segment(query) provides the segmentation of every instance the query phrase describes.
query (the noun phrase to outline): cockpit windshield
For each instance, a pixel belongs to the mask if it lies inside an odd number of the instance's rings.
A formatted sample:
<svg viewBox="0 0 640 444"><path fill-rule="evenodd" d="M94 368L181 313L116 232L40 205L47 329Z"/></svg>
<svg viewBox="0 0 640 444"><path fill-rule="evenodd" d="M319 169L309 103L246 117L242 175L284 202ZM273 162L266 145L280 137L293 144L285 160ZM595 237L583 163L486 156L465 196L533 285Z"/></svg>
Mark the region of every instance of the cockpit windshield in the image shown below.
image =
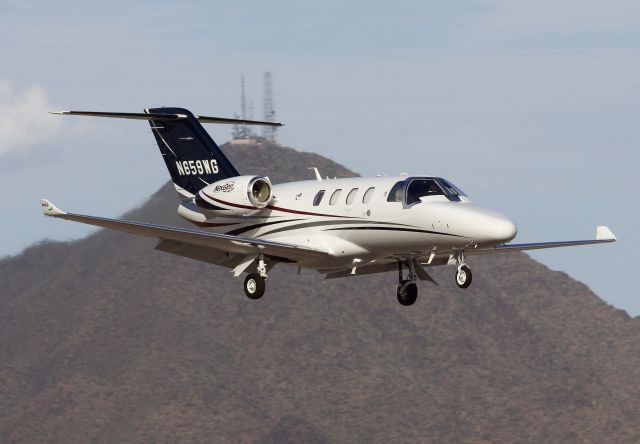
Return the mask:
<svg viewBox="0 0 640 444"><path fill-rule="evenodd" d="M441 195L445 194L441 187L435 179L413 179L408 186L406 196L406 201L407 205L411 205L420 202L422 197Z"/></svg>
<svg viewBox="0 0 640 444"><path fill-rule="evenodd" d="M466 195L461 189L450 182L442 178L438 178L438 181L442 184L446 191L447 191L451 194L455 194L459 196L463 196L466 197Z"/></svg>
<svg viewBox="0 0 640 444"><path fill-rule="evenodd" d="M447 181L441 178L414 178L409 180L406 190L406 205L412 205L421 201L425 197L442 195L451 201L460 201L460 196L466 196L459 188Z"/></svg>

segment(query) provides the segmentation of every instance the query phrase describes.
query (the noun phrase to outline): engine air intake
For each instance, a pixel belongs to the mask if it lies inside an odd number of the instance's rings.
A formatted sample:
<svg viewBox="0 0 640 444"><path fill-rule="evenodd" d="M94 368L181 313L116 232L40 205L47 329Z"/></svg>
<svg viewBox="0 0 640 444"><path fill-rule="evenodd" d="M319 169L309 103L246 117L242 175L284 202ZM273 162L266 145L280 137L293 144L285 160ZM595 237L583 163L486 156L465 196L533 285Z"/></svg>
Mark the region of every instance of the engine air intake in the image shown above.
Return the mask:
<svg viewBox="0 0 640 444"><path fill-rule="evenodd" d="M263 208L267 205L271 198L271 186L269 182L266 178L256 177L250 182L249 187L249 198L252 204L253 204L257 207Z"/></svg>

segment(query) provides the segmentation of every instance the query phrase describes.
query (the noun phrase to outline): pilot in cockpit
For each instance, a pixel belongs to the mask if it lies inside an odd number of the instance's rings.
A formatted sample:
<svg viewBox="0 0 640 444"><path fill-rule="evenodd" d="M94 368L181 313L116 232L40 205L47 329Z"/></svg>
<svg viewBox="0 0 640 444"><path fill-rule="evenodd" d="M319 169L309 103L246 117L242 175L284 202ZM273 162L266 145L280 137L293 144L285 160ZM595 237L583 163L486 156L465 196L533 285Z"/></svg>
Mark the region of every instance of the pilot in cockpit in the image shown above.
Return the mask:
<svg viewBox="0 0 640 444"><path fill-rule="evenodd" d="M422 197L425 197L444 194L442 190L435 180L431 179L419 179L417 180L413 180L410 184L407 195L407 203L411 205L420 201Z"/></svg>
<svg viewBox="0 0 640 444"><path fill-rule="evenodd" d="M442 192L440 188L436 183L435 181L432 180L426 181L426 193L422 195L429 195L442 194Z"/></svg>

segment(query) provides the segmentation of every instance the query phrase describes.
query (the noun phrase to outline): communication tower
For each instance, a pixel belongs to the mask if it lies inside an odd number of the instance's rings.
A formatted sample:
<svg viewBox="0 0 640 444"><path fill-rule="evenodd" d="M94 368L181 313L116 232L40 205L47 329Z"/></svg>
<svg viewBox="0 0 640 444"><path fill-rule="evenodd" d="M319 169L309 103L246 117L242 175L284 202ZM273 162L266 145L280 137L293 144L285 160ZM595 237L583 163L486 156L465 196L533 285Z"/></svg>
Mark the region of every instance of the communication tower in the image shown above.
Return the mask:
<svg viewBox="0 0 640 444"><path fill-rule="evenodd" d="M275 121L275 114L273 97L272 86L272 77L271 72L268 71L264 73L264 120L272 122ZM276 135L277 127L265 126L262 132L263 137L269 141L276 142Z"/></svg>
<svg viewBox="0 0 640 444"><path fill-rule="evenodd" d="M253 136L251 128L247 125L239 124L241 125L234 125L232 129L232 135L233 139L248 139ZM244 120L249 119L247 112L247 103L245 89L245 83L244 74L241 77L241 98L240 103L241 113L240 118ZM250 111L252 112L252 105L250 105L251 109Z"/></svg>

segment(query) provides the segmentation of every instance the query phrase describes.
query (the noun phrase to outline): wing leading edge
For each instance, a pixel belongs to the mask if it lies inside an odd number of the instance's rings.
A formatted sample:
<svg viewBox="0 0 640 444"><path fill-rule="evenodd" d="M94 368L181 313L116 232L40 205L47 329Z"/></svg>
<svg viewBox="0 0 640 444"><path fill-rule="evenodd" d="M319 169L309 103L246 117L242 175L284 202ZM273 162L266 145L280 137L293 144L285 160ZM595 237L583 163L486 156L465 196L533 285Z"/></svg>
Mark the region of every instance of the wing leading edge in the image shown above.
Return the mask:
<svg viewBox="0 0 640 444"><path fill-rule="evenodd" d="M324 251L286 243L207 232L196 230L145 223L112 219L64 212L56 207L44 198L41 202L43 211L45 215L129 233L158 239L166 241L171 241L214 249L219 251L242 255L254 255L261 252L266 255L284 258L294 262L325 257L329 254Z"/></svg>
<svg viewBox="0 0 640 444"><path fill-rule="evenodd" d="M478 249L470 249L464 251L468 254L500 252L523 251L554 248L576 246L615 242L617 238L609 228L605 226L598 226L596 232L596 238L589 240L560 241L550 242L527 243L515 244L499 244L492 248Z"/></svg>

